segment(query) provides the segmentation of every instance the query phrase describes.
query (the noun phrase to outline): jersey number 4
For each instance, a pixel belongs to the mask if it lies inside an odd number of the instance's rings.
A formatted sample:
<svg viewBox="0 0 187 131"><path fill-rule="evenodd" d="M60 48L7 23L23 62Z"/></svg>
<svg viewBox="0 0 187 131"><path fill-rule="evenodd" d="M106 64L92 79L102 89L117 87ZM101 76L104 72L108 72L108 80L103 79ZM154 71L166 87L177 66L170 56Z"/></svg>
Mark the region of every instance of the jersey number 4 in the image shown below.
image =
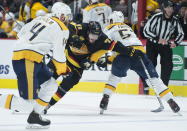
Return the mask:
<svg viewBox="0 0 187 131"><path fill-rule="evenodd" d="M31 28L30 32L33 33L32 37L28 40L32 41L46 26L45 25L41 25L41 23L37 23Z"/></svg>

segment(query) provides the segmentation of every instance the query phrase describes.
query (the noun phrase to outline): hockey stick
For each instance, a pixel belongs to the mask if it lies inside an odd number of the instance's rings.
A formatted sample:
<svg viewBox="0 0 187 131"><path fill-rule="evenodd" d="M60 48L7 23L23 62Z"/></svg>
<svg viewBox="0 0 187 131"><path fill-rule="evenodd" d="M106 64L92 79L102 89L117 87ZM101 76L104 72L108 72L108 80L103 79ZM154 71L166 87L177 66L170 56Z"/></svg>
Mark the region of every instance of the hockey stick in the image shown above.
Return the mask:
<svg viewBox="0 0 187 131"><path fill-rule="evenodd" d="M155 93L157 99L160 105L160 107L154 110L151 110L151 112L153 112L157 113L163 111L164 107L162 102L159 96ZM151 78L147 69L146 68L146 67L141 57L140 56L140 60L146 74L151 85L153 89L155 88L151 81Z"/></svg>
<svg viewBox="0 0 187 131"><path fill-rule="evenodd" d="M9 13L5 10L3 6L0 5L0 8L13 19L14 23L15 21L16 23L17 24L22 27L23 26L19 24Z"/></svg>

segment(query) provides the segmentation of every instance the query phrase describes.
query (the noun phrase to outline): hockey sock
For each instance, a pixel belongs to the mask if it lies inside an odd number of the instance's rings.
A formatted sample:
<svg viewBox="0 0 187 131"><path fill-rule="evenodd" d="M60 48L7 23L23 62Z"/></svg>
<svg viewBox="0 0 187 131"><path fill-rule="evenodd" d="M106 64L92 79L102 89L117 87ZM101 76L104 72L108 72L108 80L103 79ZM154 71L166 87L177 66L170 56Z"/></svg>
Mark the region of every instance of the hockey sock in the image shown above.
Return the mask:
<svg viewBox="0 0 187 131"><path fill-rule="evenodd" d="M45 108L48 104L52 96L55 92L57 90L58 86L54 78L52 78L50 79L41 85L41 88L38 94L38 99L36 99L36 102L34 106L34 111L40 114Z"/></svg>
<svg viewBox="0 0 187 131"><path fill-rule="evenodd" d="M1 95L0 98L0 107L1 107L11 110L17 110L23 112L31 112L33 109L33 102L34 104L33 100L26 100L20 97L19 97L12 95Z"/></svg>
<svg viewBox="0 0 187 131"><path fill-rule="evenodd" d="M9 95L11 94L7 95L0 95L0 107L8 109L10 109L12 101L12 99L13 95Z"/></svg>
<svg viewBox="0 0 187 131"><path fill-rule="evenodd" d="M112 94L116 89L117 84L120 82L121 78L116 76L112 74L110 74L107 84L105 86L103 94L107 94L107 95L111 96Z"/></svg>
<svg viewBox="0 0 187 131"><path fill-rule="evenodd" d="M49 105L53 106L55 104L66 94L66 91L60 86L59 86L56 92L51 99L49 103Z"/></svg>
<svg viewBox="0 0 187 131"><path fill-rule="evenodd" d="M149 80L147 79L146 81L148 85L154 89L157 94L158 95L163 99L167 101L172 98L173 98L173 96L171 92L167 86L165 85L164 84L160 78L152 78Z"/></svg>
<svg viewBox="0 0 187 131"><path fill-rule="evenodd" d="M52 106L58 102L62 97L60 93L57 91L53 96L50 101L49 104Z"/></svg>
<svg viewBox="0 0 187 131"><path fill-rule="evenodd" d="M114 91L115 93L116 87L112 86L113 85L106 84L104 88L104 90L103 94L108 94L106 95L111 96Z"/></svg>

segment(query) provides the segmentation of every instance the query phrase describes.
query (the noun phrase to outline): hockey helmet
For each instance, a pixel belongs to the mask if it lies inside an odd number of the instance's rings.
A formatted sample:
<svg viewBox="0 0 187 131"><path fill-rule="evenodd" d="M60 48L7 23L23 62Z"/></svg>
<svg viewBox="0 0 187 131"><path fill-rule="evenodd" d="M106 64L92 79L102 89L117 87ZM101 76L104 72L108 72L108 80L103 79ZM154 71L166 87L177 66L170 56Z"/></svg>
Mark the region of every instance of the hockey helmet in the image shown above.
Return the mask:
<svg viewBox="0 0 187 131"><path fill-rule="evenodd" d="M3 15L0 11L0 18L3 18Z"/></svg>
<svg viewBox="0 0 187 131"><path fill-rule="evenodd" d="M51 9L52 14L60 19L61 15L64 14L66 20L72 20L72 15L70 7L64 3L60 2L55 2L57 3L54 3Z"/></svg>
<svg viewBox="0 0 187 131"><path fill-rule="evenodd" d="M86 0L88 4L92 4L100 1L98 0Z"/></svg>
<svg viewBox="0 0 187 131"><path fill-rule="evenodd" d="M98 40L99 37L101 33L102 32L101 27L99 23L95 21L91 21L90 23L89 21L88 30L88 38L90 43L94 43L97 39Z"/></svg>
<svg viewBox="0 0 187 131"><path fill-rule="evenodd" d="M5 15L5 20L7 21L14 20L15 19L15 15L11 12L7 13Z"/></svg>
<svg viewBox="0 0 187 131"><path fill-rule="evenodd" d="M88 32L96 35L100 35L102 31L101 28L101 27L99 23L95 21L91 21L90 23L89 21L88 29L89 27Z"/></svg>
<svg viewBox="0 0 187 131"><path fill-rule="evenodd" d="M81 48L85 41L85 40L82 36L74 35L70 37L68 41L68 42L70 45L71 46L75 47L79 49Z"/></svg>

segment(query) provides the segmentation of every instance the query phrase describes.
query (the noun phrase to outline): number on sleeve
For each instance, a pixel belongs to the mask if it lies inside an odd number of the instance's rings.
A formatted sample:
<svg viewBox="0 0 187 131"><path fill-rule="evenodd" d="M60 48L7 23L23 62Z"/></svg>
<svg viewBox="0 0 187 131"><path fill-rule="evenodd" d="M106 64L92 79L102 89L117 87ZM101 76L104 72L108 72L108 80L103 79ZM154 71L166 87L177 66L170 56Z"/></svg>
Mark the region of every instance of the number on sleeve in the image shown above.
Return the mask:
<svg viewBox="0 0 187 131"><path fill-rule="evenodd" d="M37 23L31 28L30 32L33 33L32 37L28 40L32 41L46 26L45 25L41 25L41 23Z"/></svg>

